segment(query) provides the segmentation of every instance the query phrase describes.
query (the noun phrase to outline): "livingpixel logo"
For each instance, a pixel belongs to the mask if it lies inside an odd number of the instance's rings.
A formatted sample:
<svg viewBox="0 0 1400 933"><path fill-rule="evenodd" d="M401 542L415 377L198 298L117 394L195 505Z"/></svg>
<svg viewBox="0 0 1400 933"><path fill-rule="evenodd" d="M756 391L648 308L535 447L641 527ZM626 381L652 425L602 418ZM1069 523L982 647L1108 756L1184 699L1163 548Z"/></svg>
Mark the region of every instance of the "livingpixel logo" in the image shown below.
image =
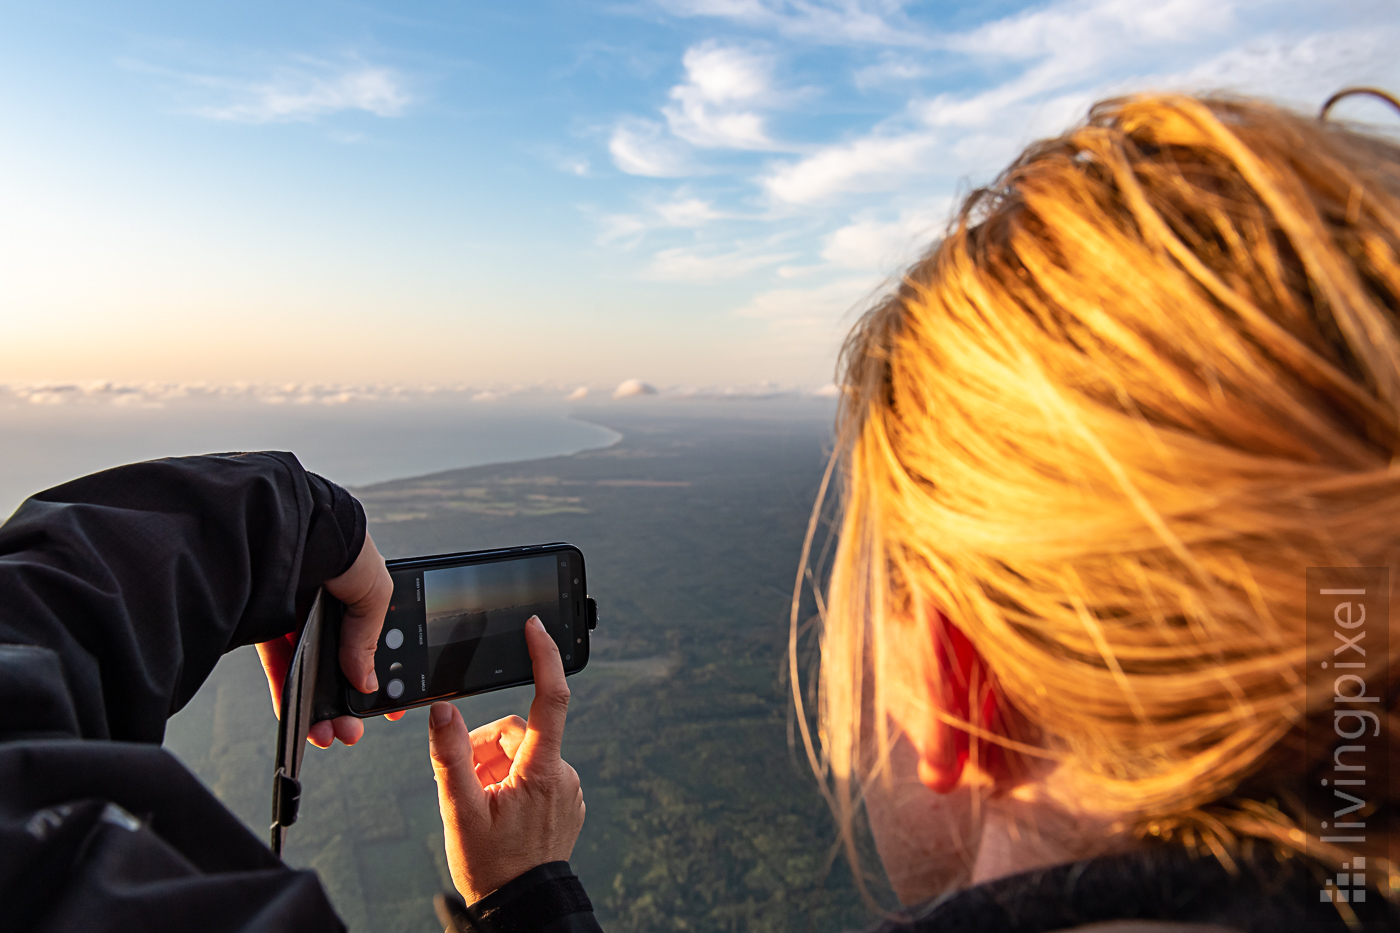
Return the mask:
<svg viewBox="0 0 1400 933"><path fill-rule="evenodd" d="M1347 862L1341 862L1342 871L1337 874L1335 880L1329 879L1325 887L1320 892L1320 900L1325 903L1362 903L1366 902L1365 877L1365 857L1358 856Z"/></svg>
<svg viewBox="0 0 1400 933"><path fill-rule="evenodd" d="M1330 714L1310 718L1308 729L1309 760L1322 762L1318 779L1322 802L1309 835L1322 844L1316 855L1337 868L1318 890L1313 905L1314 919L1335 923L1339 914L1355 929L1370 929L1368 921L1384 919L1381 897L1367 897L1367 854L1378 840L1368 838L1367 817L1374 812L1388 783L1388 735L1381 721L1386 712L1381 696L1389 662L1389 568L1347 568L1308 568L1307 573L1307 643L1311 686L1330 701Z"/></svg>

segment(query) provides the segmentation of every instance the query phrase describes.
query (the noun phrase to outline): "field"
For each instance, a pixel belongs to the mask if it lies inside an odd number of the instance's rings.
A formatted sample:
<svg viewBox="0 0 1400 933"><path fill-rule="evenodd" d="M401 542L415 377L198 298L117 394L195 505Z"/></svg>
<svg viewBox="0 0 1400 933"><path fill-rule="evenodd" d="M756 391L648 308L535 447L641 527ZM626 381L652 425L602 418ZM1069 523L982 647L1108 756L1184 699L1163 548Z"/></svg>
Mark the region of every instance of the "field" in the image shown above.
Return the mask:
<svg viewBox="0 0 1400 933"><path fill-rule="evenodd" d="M573 859L607 931L835 931L864 926L872 919L834 847L835 829L799 747L793 751L784 667L788 603L804 530L830 443L829 408L733 403L676 411L680 404L583 414L625 435L615 447L565 457L461 470L359 489L376 542L388 557L561 540L581 546L601 615L588 668L570 680L574 697L563 754L580 772L588 807L587 821ZM289 831L288 862L317 869L352 931L433 930L430 896L448 882L426 740L426 712L418 709L397 724L373 720L357 748L307 751L301 820ZM266 827L275 724L255 654L243 648L226 658L199 696L172 721L166 742L260 835ZM460 702L471 725L527 710L530 692L516 689Z"/></svg>

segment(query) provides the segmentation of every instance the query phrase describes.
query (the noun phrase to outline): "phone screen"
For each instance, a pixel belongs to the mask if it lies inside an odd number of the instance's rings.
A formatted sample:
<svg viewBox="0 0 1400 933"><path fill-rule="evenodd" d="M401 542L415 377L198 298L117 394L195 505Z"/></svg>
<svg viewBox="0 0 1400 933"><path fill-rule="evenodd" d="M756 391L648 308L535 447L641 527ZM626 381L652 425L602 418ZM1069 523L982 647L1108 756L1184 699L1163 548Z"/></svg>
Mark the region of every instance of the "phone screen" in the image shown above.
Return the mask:
<svg viewBox="0 0 1400 933"><path fill-rule="evenodd" d="M363 713L402 708L438 698L481 692L532 681L532 666L524 633L525 622L537 615L560 648L566 671L576 671L586 659L586 624L583 617L584 586L581 554L571 549L492 559L446 559L438 564L416 560L408 567L389 567L395 587L374 661L381 691L368 695L350 691L351 709Z"/></svg>

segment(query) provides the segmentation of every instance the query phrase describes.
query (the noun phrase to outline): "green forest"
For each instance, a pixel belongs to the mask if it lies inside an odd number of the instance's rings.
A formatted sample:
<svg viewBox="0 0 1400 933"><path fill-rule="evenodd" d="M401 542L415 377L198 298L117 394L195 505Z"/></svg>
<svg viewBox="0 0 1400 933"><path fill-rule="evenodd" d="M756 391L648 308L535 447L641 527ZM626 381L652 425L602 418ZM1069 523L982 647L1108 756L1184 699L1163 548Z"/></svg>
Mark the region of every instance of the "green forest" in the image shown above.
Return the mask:
<svg viewBox="0 0 1400 933"><path fill-rule="evenodd" d="M805 528L830 444L830 411L816 406L744 411L697 405L693 411L617 410L582 415L624 434L618 445L565 457L468 469L358 489L376 542L387 557L564 540L582 547L600 619L588 668L576 676L564 753L581 775L589 815L572 860L605 929L613 933L671 931L836 931L866 926L875 916L858 895L849 864L835 849L837 831L800 748L791 745L789 688L784 678L788 606ZM288 833L287 861L317 870L341 914L354 932L434 930L431 897L449 882L427 748L426 712L417 709L400 722L369 721L365 738L355 747L307 751L301 820ZM260 835L266 831L275 725L256 654L243 648L228 656L195 700L171 721L166 742ZM531 692L520 688L459 701L469 725L527 711ZM875 856L866 854L861 865L878 875Z"/></svg>

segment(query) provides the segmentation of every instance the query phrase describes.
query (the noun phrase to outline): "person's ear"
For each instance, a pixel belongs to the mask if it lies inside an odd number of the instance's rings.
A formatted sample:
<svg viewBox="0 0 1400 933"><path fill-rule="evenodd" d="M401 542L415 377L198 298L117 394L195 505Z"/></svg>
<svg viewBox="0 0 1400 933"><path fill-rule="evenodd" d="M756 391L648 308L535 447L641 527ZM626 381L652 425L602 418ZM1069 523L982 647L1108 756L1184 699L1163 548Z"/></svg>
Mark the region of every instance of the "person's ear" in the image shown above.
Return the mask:
<svg viewBox="0 0 1400 933"><path fill-rule="evenodd" d="M918 773L921 783L936 793L949 794L957 788L971 757L978 769L1000 784L1010 776L1005 748L983 738L975 739L956 723L969 723L985 733L1006 737L1006 724L995 684L983 660L967 637L940 612L933 610L929 622L934 648L935 682L928 684L932 701L942 716L930 716L929 733L916 743L920 754Z"/></svg>

